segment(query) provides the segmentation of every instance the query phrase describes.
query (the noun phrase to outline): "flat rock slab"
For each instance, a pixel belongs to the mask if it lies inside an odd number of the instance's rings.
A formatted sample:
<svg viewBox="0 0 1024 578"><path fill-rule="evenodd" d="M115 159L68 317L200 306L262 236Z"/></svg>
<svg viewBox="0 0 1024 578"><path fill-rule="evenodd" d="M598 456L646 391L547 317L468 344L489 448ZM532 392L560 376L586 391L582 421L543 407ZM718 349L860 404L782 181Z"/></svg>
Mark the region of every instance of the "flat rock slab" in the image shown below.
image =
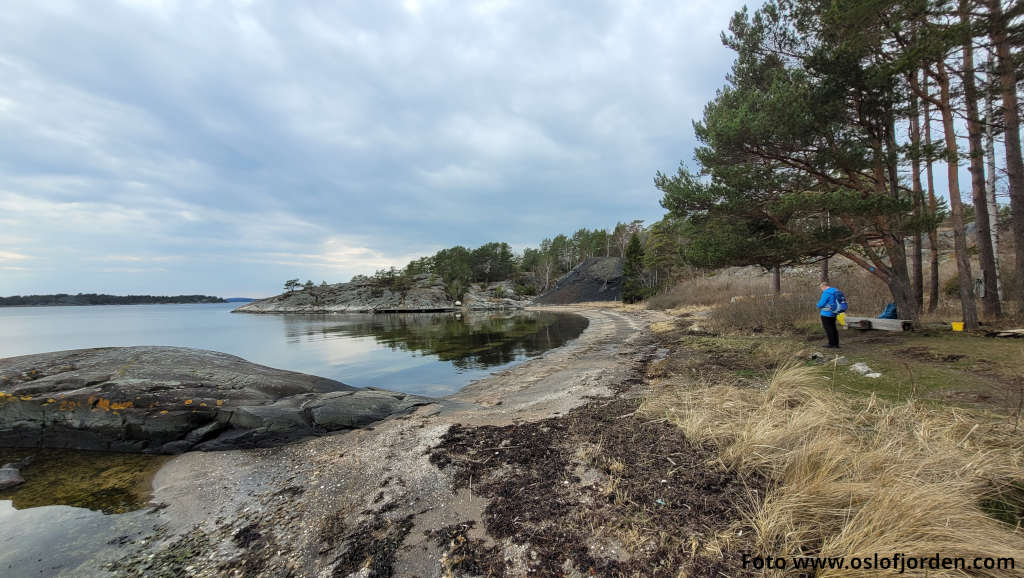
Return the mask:
<svg viewBox="0 0 1024 578"><path fill-rule="evenodd" d="M203 450L266 447L328 432L359 427L431 402L428 398L374 389L357 389L334 380L262 366L228 354L189 348L148 346L72 350L0 359L0 447L54 447L96 450L175 453L196 449Z"/></svg>

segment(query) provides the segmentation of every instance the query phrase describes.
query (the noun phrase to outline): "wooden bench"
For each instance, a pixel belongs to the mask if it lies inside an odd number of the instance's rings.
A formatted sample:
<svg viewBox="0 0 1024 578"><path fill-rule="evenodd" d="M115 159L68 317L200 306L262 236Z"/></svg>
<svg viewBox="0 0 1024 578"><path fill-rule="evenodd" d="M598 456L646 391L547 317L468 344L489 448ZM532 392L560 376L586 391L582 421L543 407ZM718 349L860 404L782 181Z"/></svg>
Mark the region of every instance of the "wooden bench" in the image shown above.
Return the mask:
<svg viewBox="0 0 1024 578"><path fill-rule="evenodd" d="M859 317L855 317L847 315L845 318L845 323L844 327L848 329L897 331L909 331L913 328L913 324L911 320L890 319L886 319Z"/></svg>

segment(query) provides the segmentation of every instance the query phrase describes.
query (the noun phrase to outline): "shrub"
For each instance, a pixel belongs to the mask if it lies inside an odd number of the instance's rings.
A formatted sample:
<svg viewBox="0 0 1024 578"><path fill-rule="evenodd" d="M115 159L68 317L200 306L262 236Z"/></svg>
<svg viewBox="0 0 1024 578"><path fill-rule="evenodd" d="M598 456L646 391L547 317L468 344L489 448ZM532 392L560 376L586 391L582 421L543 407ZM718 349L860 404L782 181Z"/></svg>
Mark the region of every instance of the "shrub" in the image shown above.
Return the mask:
<svg viewBox="0 0 1024 578"><path fill-rule="evenodd" d="M814 307L817 297L817 293L806 293L747 297L715 308L711 315L709 324L714 330L725 332L735 331L744 332L748 331L777 333L792 330L799 324L814 322L819 314Z"/></svg>
<svg viewBox="0 0 1024 578"><path fill-rule="evenodd" d="M959 298L960 292L960 284L958 276L954 276L941 283L941 291L943 295L952 298Z"/></svg>
<svg viewBox="0 0 1024 578"><path fill-rule="evenodd" d="M537 290L535 286L525 284L517 283L514 288L514 294L521 296L533 296L537 295Z"/></svg>
<svg viewBox="0 0 1024 578"><path fill-rule="evenodd" d="M452 279L452 280L445 282L445 292L451 299L461 301L467 288L461 279Z"/></svg>

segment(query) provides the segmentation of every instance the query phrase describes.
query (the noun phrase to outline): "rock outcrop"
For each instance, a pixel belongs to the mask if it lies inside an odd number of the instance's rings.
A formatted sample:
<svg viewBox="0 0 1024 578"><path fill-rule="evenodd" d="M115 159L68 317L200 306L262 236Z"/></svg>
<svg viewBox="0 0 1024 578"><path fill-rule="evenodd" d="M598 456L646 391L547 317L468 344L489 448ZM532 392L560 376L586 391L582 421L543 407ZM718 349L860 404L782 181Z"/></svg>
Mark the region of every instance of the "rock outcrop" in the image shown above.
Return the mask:
<svg viewBox="0 0 1024 578"><path fill-rule="evenodd" d="M622 260L616 257L589 258L557 280L553 287L536 298L536 304L555 305L601 301L620 301L622 297Z"/></svg>
<svg viewBox="0 0 1024 578"><path fill-rule="evenodd" d="M432 312L455 311L464 308L474 310L497 310L522 308L527 304L526 300L515 295L512 283L508 281L483 285L474 283L466 292L460 306L448 296L442 281L436 275L425 274L412 277L408 286L370 278L358 279L348 283L316 286L306 289L301 289L246 304L236 308L234 312L255 313L332 313L365 312L385 313L394 312Z"/></svg>
<svg viewBox="0 0 1024 578"><path fill-rule="evenodd" d="M258 365L225 353L177 347L122 347L64 351L0 359L0 447L55 447L98 450L163 453L270 446L337 430L360 427L429 402L427 398L375 389L357 389L333 380Z"/></svg>

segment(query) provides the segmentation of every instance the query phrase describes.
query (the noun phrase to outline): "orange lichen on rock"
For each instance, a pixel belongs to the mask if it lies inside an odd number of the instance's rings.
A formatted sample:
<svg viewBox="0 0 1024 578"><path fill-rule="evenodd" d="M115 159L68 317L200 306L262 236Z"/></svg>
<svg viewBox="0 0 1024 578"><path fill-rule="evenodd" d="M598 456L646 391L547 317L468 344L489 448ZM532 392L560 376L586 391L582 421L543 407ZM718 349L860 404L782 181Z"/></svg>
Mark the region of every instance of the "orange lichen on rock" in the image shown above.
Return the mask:
<svg viewBox="0 0 1024 578"><path fill-rule="evenodd" d="M105 411L117 410L121 410L133 407L133 402L129 401L121 402L116 402L106 398L101 397L93 401L93 398L90 398L90 403L92 403L93 407L101 409Z"/></svg>

